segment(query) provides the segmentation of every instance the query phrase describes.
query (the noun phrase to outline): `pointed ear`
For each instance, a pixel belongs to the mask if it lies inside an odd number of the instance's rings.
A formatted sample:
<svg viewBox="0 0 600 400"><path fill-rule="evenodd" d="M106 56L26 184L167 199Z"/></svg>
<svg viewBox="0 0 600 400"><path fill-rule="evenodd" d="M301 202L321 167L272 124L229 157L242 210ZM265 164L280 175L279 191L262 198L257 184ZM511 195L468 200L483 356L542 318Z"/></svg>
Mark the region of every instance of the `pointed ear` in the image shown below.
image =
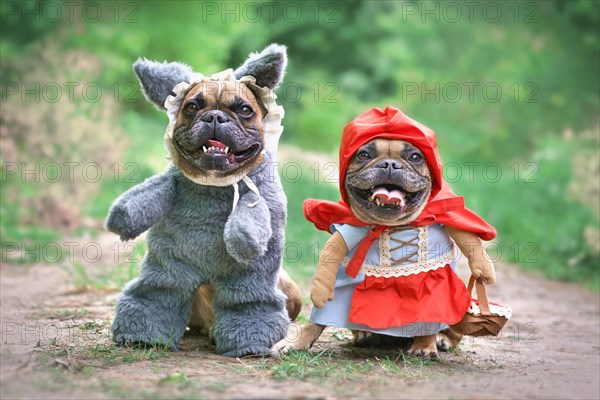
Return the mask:
<svg viewBox="0 0 600 400"><path fill-rule="evenodd" d="M234 72L234 76L238 79L247 75L253 76L256 80L257 85L263 87L265 86L271 89L275 88L280 84L283 78L287 64L287 50L285 46L276 44L271 44L259 53L254 53L250 54L247 60L238 68Z"/></svg>
<svg viewBox="0 0 600 400"><path fill-rule="evenodd" d="M184 81L189 82L193 74L192 69L188 66L178 62L162 63L140 58L133 64L133 68L140 81L146 99L161 110L165 110L164 105L166 98L172 94L173 87L179 83Z"/></svg>

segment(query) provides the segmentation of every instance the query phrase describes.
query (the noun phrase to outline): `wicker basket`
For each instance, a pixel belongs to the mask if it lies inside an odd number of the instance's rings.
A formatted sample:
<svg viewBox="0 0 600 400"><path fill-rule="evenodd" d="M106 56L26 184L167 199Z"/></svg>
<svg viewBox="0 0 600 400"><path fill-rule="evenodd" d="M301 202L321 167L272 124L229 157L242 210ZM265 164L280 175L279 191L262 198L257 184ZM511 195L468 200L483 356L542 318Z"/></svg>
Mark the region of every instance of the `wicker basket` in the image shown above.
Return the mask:
<svg viewBox="0 0 600 400"><path fill-rule="evenodd" d="M488 302L485 287L483 283L471 276L468 285L468 290L471 294L475 284L478 300L473 299L470 306L462 320L458 324L452 325L452 329L461 334L472 336L497 336L508 320L511 316L512 312L511 308L496 303Z"/></svg>

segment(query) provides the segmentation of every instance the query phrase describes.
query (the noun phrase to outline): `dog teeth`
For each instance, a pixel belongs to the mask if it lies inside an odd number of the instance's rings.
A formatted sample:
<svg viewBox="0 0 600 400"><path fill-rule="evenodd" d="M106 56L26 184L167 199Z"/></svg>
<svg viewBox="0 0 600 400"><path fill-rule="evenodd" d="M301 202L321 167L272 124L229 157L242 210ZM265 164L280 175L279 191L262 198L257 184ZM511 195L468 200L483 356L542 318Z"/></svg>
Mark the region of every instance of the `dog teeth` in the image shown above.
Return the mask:
<svg viewBox="0 0 600 400"><path fill-rule="evenodd" d="M204 153L222 153L227 154L229 151L229 147L222 148L220 147L210 146L207 148L206 146L202 146Z"/></svg>
<svg viewBox="0 0 600 400"><path fill-rule="evenodd" d="M381 206L381 200L379 198L375 198L375 202L377 206Z"/></svg>

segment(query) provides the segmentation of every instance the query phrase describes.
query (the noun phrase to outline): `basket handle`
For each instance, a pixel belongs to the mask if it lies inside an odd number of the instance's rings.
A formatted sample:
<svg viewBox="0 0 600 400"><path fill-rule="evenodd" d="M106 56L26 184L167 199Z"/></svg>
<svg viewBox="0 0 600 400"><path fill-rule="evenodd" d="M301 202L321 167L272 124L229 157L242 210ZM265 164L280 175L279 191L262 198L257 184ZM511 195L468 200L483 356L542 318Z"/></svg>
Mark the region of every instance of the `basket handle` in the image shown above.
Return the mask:
<svg viewBox="0 0 600 400"><path fill-rule="evenodd" d="M491 315L485 287L481 281L476 279L472 274L467 287L469 293L472 293L473 287L475 283L475 285L477 296L479 303L479 307L481 311L481 315Z"/></svg>

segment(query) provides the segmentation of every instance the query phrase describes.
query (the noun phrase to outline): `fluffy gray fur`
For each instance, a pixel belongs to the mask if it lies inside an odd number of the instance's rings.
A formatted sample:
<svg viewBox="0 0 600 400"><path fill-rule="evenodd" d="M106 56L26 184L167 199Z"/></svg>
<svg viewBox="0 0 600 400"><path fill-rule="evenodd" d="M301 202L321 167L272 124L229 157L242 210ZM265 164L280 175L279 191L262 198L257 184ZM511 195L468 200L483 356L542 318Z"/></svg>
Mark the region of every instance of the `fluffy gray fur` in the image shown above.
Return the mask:
<svg viewBox="0 0 600 400"><path fill-rule="evenodd" d="M247 207L258 199L243 181L239 182L240 199L235 211L231 211L234 191L232 186L221 187L200 185L186 178L176 166L171 166L163 173L150 178L126 192L115 201L107 217L106 228L120 235L122 240L130 240L147 230L148 251L143 261L140 276L127 284L119 299L112 328L114 339L118 345L141 343L177 347L187 325L194 293L202 283L213 284L216 319L214 335L218 352L226 356L236 357L252 354L267 354L272 345L284 337L290 321L285 308L285 295L277 288L278 274L282 261L286 215L286 199L272 163L272 155L267 153L264 162L248 175L258 188L261 196L257 206ZM140 61L146 68L135 68L150 100L156 103L163 97L162 89L168 86L151 81L167 75L171 85L173 75L164 73L165 64ZM265 65L255 60L252 64L256 70L245 65L244 75L266 73ZM282 75L286 54L280 55L277 69ZM269 82L281 82L270 72ZM266 62L273 66L273 57L265 56ZM280 51L286 48L269 46Z"/></svg>
<svg viewBox="0 0 600 400"><path fill-rule="evenodd" d="M175 85L181 82L189 82L193 73L192 69L187 65L177 62L160 62L152 61L140 58L133 65L134 70L140 81L146 99L160 109L165 110L164 104L167 97L172 94L172 90Z"/></svg>
<svg viewBox="0 0 600 400"><path fill-rule="evenodd" d="M244 63L244 64L234 71L234 76L238 79L246 75L250 75L256 77L256 84L262 87L266 86L272 89L280 85L283 79L285 70L287 66L287 56L286 47L278 44L271 44L259 53L252 53Z"/></svg>

